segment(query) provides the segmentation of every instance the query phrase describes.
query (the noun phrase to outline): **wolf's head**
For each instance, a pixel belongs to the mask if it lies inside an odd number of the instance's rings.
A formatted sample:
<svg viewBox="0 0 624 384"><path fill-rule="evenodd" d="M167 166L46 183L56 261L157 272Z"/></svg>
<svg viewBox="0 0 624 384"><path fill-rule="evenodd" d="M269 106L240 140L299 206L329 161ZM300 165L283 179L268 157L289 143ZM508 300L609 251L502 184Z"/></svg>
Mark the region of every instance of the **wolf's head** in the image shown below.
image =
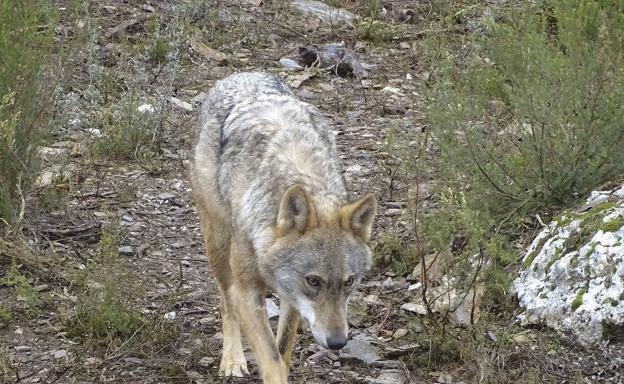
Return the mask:
<svg viewBox="0 0 624 384"><path fill-rule="evenodd" d="M287 190L282 197L275 230L275 241L269 249L264 269L274 283L274 288L282 299L292 303L309 325L315 339L320 345L333 349L340 349L346 344L348 329L346 312L349 297L371 264L370 250L367 246L376 209L376 199L371 195L337 209L333 212L320 212L304 189L296 185Z"/></svg>

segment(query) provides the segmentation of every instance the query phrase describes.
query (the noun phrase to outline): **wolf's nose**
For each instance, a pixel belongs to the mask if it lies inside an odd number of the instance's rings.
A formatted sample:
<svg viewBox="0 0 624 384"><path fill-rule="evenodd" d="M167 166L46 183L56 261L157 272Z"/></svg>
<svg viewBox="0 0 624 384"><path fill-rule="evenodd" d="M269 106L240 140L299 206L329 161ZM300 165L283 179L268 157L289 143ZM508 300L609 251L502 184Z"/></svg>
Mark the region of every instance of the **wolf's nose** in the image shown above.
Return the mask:
<svg viewBox="0 0 624 384"><path fill-rule="evenodd" d="M338 350L342 348L347 344L346 335L345 335L341 332L332 332L327 338L327 344L328 348L334 350Z"/></svg>

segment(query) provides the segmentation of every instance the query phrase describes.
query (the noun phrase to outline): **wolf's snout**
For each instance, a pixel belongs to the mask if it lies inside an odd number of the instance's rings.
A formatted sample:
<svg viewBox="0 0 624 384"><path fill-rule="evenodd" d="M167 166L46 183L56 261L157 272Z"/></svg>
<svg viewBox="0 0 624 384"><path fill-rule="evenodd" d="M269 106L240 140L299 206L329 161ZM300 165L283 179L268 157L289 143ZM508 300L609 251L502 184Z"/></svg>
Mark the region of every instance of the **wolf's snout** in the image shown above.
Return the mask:
<svg viewBox="0 0 624 384"><path fill-rule="evenodd" d="M336 350L342 349L347 343L347 340L346 335L341 332L337 331L334 331L328 336L326 342L327 342L327 346L329 349Z"/></svg>

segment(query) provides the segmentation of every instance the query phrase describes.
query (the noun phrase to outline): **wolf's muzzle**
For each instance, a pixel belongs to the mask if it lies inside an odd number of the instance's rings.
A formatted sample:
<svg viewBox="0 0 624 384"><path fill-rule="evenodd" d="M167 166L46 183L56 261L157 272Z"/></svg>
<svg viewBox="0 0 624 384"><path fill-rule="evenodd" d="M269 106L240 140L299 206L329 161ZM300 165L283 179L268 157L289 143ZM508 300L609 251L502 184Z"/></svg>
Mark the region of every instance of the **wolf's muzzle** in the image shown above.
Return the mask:
<svg viewBox="0 0 624 384"><path fill-rule="evenodd" d="M337 350L341 349L347 344L347 340L346 335L342 332L338 331L334 331L329 334L329 335L326 340L328 349Z"/></svg>

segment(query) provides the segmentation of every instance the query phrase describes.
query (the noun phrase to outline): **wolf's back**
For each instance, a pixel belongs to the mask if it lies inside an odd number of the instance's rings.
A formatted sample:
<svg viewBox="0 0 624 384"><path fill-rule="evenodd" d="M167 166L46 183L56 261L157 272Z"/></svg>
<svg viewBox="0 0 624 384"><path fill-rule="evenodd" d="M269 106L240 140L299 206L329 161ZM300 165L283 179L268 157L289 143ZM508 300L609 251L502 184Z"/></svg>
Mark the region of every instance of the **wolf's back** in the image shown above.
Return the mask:
<svg viewBox="0 0 624 384"><path fill-rule="evenodd" d="M289 95L293 93L280 81L275 77L264 73L256 72L249 72L236 74L219 81L211 88L205 100L202 113L205 117L206 114L212 115L218 125L222 125L234 106L252 102L261 96L266 95Z"/></svg>

